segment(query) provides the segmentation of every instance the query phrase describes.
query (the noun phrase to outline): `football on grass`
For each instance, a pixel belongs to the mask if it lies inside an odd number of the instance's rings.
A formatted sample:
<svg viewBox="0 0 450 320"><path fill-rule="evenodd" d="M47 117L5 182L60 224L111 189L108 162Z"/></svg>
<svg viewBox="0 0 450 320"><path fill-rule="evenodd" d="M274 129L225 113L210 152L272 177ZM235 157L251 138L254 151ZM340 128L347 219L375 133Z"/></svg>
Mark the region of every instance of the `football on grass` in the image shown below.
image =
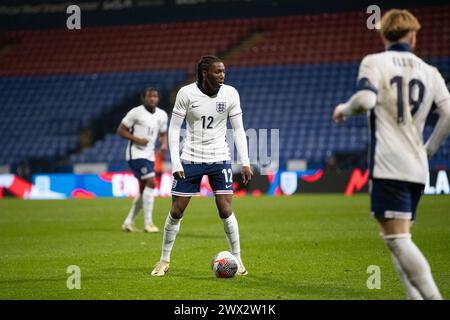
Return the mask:
<svg viewBox="0 0 450 320"><path fill-rule="evenodd" d="M228 251L223 251L215 255L211 263L213 272L216 277L221 278L229 278L233 277L236 273L238 268L238 262L236 258Z"/></svg>

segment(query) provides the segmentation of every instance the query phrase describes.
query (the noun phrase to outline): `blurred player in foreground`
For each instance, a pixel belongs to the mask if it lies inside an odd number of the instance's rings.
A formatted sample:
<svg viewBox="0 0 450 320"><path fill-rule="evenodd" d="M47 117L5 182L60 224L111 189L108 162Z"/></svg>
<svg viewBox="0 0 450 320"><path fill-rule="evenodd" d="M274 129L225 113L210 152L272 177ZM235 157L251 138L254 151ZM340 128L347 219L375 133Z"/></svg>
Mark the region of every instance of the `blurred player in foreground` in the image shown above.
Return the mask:
<svg viewBox="0 0 450 320"><path fill-rule="evenodd" d="M135 219L141 208L144 209L145 232L158 232L159 230L153 223L152 215L154 202L154 189L156 185L154 168L155 154L155 146L158 136L160 141L160 150L163 154L167 149L167 125L168 117L165 111L157 107L159 103L159 94L157 90L153 88L148 88L143 95L143 104L130 110L122 120L117 130L118 135L129 140L126 150L126 159L132 172L139 181L139 185L140 191L134 200L128 215L122 227L123 231L133 232L137 231L134 224Z"/></svg>
<svg viewBox="0 0 450 320"><path fill-rule="evenodd" d="M225 74L225 67L222 61L214 56L203 56L198 64L197 71L198 81L181 88L178 92L169 127L169 143L174 181L172 189L172 207L166 220L164 232L161 258L152 272L151 276L164 276L169 269L170 256L176 236L180 228L180 222L192 196L199 195L200 186L203 175L208 175L209 181L215 195L215 199L219 215L223 222L227 240L229 244L231 253L236 257L239 263L237 274L244 275L248 273L243 264L240 255L240 245L238 223L232 209L233 185L230 152L226 141L227 121L229 119L233 128L235 144L242 163L242 177L245 184L250 180L253 174L250 167L247 146L246 135L244 129L239 94L235 88L224 84ZM187 124L187 132L181 158L179 152L180 129L185 119Z"/></svg>
<svg viewBox="0 0 450 320"><path fill-rule="evenodd" d="M380 32L386 48L385 52L367 55L361 62L358 76L357 93L352 96L349 101L336 107L333 116L335 122L340 123L347 116L369 111L370 144L369 159L371 202L371 212L380 224L383 239L391 252L393 263L405 287L408 299L443 299L433 279L430 267L425 257L411 239L410 228L416 216L416 209L429 173L428 162L449 133L450 127L450 96L444 80L437 69L427 64L413 53L416 42L416 32L421 28L418 20L407 10L392 9L381 18ZM423 131L426 119L434 101L439 119L429 139L423 143Z"/></svg>

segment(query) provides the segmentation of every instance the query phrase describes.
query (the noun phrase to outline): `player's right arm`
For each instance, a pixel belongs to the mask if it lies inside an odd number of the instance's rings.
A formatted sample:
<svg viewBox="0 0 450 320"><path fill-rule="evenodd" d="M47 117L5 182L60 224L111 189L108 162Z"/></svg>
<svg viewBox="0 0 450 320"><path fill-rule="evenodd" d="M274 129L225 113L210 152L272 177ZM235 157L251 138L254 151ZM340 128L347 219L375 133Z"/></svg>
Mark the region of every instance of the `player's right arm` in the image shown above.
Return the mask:
<svg viewBox="0 0 450 320"><path fill-rule="evenodd" d="M333 120L337 123L344 121L347 116L357 115L365 112L375 107L378 93L378 84L380 77L379 73L374 66L374 64L372 56L366 56L360 64L357 85L357 91L347 102L337 105L334 110L333 116Z"/></svg>
<svg viewBox="0 0 450 320"><path fill-rule="evenodd" d="M138 137L132 134L129 129L130 128L135 124L136 120L136 118L134 110L130 110L124 118L123 118L116 131L119 136L125 139L127 139L138 145L147 145L149 141L147 139Z"/></svg>
<svg viewBox="0 0 450 320"><path fill-rule="evenodd" d="M447 88L444 80L441 75L437 69L435 69L435 78L434 87L436 91L434 99L436 106L436 112L439 115L439 119L434 128L432 133L425 144L425 146L429 159L433 156L440 146L450 133L450 94Z"/></svg>
<svg viewBox="0 0 450 320"><path fill-rule="evenodd" d="M181 127L183 123L189 103L188 98L186 94L183 89L180 89L177 94L175 104L173 109L169 127L168 138L171 160L172 168L172 172L175 179L181 179L185 177L183 167L181 163L180 156L180 151L179 147L180 135Z"/></svg>

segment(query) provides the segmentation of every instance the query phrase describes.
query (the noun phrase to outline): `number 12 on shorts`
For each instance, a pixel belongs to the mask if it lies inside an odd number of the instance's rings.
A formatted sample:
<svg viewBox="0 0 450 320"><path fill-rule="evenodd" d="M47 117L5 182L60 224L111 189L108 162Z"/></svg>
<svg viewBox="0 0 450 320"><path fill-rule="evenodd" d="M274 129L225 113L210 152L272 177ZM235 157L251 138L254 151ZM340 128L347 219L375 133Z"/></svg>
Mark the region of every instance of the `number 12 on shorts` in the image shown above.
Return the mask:
<svg viewBox="0 0 450 320"><path fill-rule="evenodd" d="M233 182L232 169L230 168L228 169L223 169L222 172L224 175L226 184L227 183L231 183Z"/></svg>

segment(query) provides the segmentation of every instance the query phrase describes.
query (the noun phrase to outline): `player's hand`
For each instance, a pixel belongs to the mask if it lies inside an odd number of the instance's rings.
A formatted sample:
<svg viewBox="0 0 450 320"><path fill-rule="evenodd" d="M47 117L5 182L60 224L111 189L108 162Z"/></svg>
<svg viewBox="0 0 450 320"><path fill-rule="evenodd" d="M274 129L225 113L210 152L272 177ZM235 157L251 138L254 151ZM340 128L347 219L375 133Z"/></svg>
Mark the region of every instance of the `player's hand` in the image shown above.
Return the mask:
<svg viewBox="0 0 450 320"><path fill-rule="evenodd" d="M250 167L248 166L243 166L242 169L241 174L242 172L242 178L244 185L248 185L246 184L252 179L253 173Z"/></svg>
<svg viewBox="0 0 450 320"><path fill-rule="evenodd" d="M167 146L166 144L162 144L160 147L160 149L159 149L162 154L165 154L167 150Z"/></svg>
<svg viewBox="0 0 450 320"><path fill-rule="evenodd" d="M184 171L176 171L178 172L174 172L173 175L176 180L183 179L185 179L185 176Z"/></svg>
<svg viewBox="0 0 450 320"><path fill-rule="evenodd" d="M341 123L341 122L345 121L345 117L342 111L341 103L335 107L333 115L333 121L336 123Z"/></svg>
<svg viewBox="0 0 450 320"><path fill-rule="evenodd" d="M134 142L139 145L144 146L146 146L149 142L150 141L144 138L135 137Z"/></svg>

